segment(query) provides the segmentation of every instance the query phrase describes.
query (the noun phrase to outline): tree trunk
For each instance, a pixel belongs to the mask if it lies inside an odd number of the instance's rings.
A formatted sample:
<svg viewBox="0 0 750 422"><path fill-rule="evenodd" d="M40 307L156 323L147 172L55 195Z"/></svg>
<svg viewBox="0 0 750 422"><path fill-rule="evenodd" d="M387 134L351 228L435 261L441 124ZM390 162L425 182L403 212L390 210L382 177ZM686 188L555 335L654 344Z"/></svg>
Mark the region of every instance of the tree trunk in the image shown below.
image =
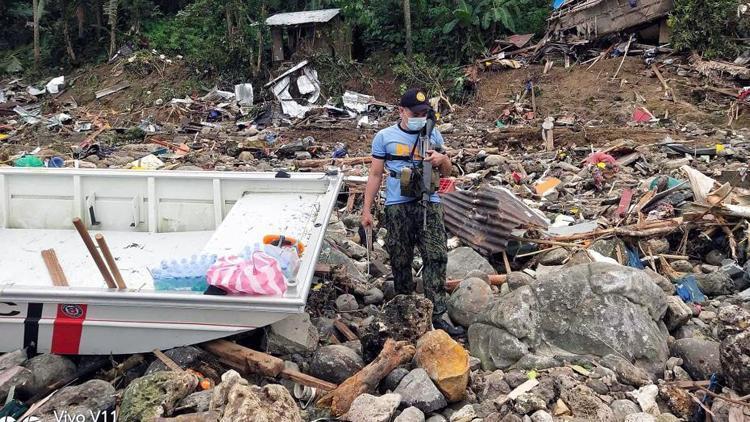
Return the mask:
<svg viewBox="0 0 750 422"><path fill-rule="evenodd" d="M39 32L40 20L40 10L39 0L32 0L33 26L33 40L34 60L34 64L35 70L39 71L41 57L40 50L40 36Z"/></svg>
<svg viewBox="0 0 750 422"><path fill-rule="evenodd" d="M96 0L93 4L94 9L95 23L96 36L97 42L101 39L101 30L103 22L102 21L102 10L100 1Z"/></svg>
<svg viewBox="0 0 750 422"><path fill-rule="evenodd" d="M412 57L412 29L411 25L410 4L410 0L403 0L404 18L404 22L406 34L406 52L408 57Z"/></svg>
<svg viewBox="0 0 750 422"><path fill-rule="evenodd" d="M227 38L231 45L233 38L232 34L233 32L232 15L231 6L232 2L227 2L225 5L225 11L227 30Z"/></svg>
<svg viewBox="0 0 750 422"><path fill-rule="evenodd" d="M379 355L368 365L341 384L334 390L324 396L317 402L317 406L324 406L330 408L333 415L339 416L347 412L355 398L362 394L374 391L380 381L388 375L395 368L411 360L415 353L415 347L405 341L396 342L392 339L388 339Z"/></svg>
<svg viewBox="0 0 750 422"><path fill-rule="evenodd" d="M109 55L110 59L115 53L116 49L116 36L117 16L118 0L110 0L108 7L109 20L110 30L110 42Z"/></svg>
<svg viewBox="0 0 750 422"><path fill-rule="evenodd" d="M82 2L78 2L76 9L77 27L78 39L82 39L84 36L85 14L84 6Z"/></svg>
<svg viewBox="0 0 750 422"><path fill-rule="evenodd" d="M75 54L71 40L69 28L69 20L68 7L67 0L60 0L61 14L63 21L63 34L67 52L70 58L72 63L76 63L76 58Z"/></svg>

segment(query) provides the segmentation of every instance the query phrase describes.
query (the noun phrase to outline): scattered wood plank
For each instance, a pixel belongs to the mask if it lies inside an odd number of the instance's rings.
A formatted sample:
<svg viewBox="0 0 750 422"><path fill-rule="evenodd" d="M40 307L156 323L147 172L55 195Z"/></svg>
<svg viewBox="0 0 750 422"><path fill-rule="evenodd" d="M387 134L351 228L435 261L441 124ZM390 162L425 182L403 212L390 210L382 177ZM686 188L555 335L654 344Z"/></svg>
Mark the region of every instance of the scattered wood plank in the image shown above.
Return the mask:
<svg viewBox="0 0 750 422"><path fill-rule="evenodd" d="M334 320L334 326L341 332L348 341L358 340L358 336L342 321L339 319Z"/></svg>
<svg viewBox="0 0 750 422"><path fill-rule="evenodd" d="M337 385L284 367L284 360L268 354L250 349L240 345L224 340L216 340L201 345L204 349L217 356L221 362L236 369L242 373L254 373L273 378L280 377L292 380L297 383L326 391L331 391L337 388Z"/></svg>
<svg viewBox="0 0 750 422"><path fill-rule="evenodd" d="M617 209L614 215L618 218L620 218L626 214L630 205L633 196L633 192L631 188L626 188L623 192Z"/></svg>
<svg viewBox="0 0 750 422"><path fill-rule="evenodd" d="M153 354L171 370L177 372L181 372L184 370L177 363L161 351L157 349L153 350Z"/></svg>
<svg viewBox="0 0 750 422"><path fill-rule="evenodd" d="M626 58L632 41L634 36L635 35L631 34L625 49L621 62L612 78L612 81L614 81L619 73L623 65Z"/></svg>
<svg viewBox="0 0 750 422"><path fill-rule="evenodd" d="M101 98L112 94L127 88L131 85L128 81L124 81L111 87L100 90L95 92L96 100Z"/></svg>
<svg viewBox="0 0 750 422"><path fill-rule="evenodd" d="M329 264L321 263L316 263L314 270L315 275L326 275L330 274L331 270L331 266Z"/></svg>
<svg viewBox="0 0 750 422"><path fill-rule="evenodd" d="M508 394L503 396L503 395L495 399L494 403L497 408L501 408L503 405L509 401L517 399L520 395L529 392L534 388L540 383L535 379L529 379L517 387Z"/></svg>
<svg viewBox="0 0 750 422"><path fill-rule="evenodd" d="M53 283L56 286L67 286L69 285L66 277L60 264L54 249L49 249L47 250L43 250L41 254L49 273Z"/></svg>
<svg viewBox="0 0 750 422"><path fill-rule="evenodd" d="M414 346L405 341L396 342L392 339L388 339L379 355L368 365L351 377L346 380L334 390L324 396L317 402L318 406L330 408L333 416L339 416L347 412L355 398L362 394L374 391L379 382L395 368L407 362L411 361L416 351Z"/></svg>

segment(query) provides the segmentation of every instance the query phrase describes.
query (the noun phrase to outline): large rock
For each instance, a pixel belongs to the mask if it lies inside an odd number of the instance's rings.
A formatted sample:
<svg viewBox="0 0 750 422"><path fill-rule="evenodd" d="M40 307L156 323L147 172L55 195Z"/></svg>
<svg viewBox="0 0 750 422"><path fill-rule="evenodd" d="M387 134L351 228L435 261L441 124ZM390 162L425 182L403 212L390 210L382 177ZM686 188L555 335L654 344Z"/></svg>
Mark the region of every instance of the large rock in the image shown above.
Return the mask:
<svg viewBox="0 0 750 422"><path fill-rule="evenodd" d="M297 353L305 354L313 351L317 348L319 340L319 335L315 327L312 323L307 313L301 313L288 316L282 320L275 323L266 329L265 344L265 348L268 353L282 355Z"/></svg>
<svg viewBox="0 0 750 422"><path fill-rule="evenodd" d="M188 372L166 371L161 371L137 379L130 383L123 394L118 421L123 422L140 422L167 415L175 408L176 403L193 391L197 384L197 378Z"/></svg>
<svg viewBox="0 0 750 422"><path fill-rule="evenodd" d="M332 345L322 347L315 352L313 359L310 365L310 374L318 378L334 383L339 384L363 368L364 364L363 360L355 351L348 347L341 345Z"/></svg>
<svg viewBox="0 0 750 422"><path fill-rule="evenodd" d="M394 392L400 395L402 404L406 406L413 406L418 408L425 413L429 413L444 408L447 404L446 399L440 391L433 383L425 370L421 368L416 368L403 378Z"/></svg>
<svg viewBox="0 0 750 422"><path fill-rule="evenodd" d="M571 388L562 389L560 393L561 399L567 404L575 418L582 420L596 420L606 422L615 421L615 417L613 411L591 389L583 385L579 384Z"/></svg>
<svg viewBox="0 0 750 422"><path fill-rule="evenodd" d="M6 353L0 356L0 372L12 367L22 365L27 359L26 349L20 349L15 351Z"/></svg>
<svg viewBox="0 0 750 422"><path fill-rule="evenodd" d="M640 407L635 403L629 400L616 400L611 403L610 406L614 414L615 420L618 422L624 422L625 418L629 415L634 414L642 412L641 411Z"/></svg>
<svg viewBox="0 0 750 422"><path fill-rule="evenodd" d="M32 372L33 376L31 382L25 385L22 389L27 395L33 395L45 391L48 386L60 381L70 378L76 374L76 366L72 361L65 357L51 354L42 354L30 359L24 363L24 366Z"/></svg>
<svg viewBox="0 0 750 422"><path fill-rule="evenodd" d="M442 330L434 330L426 333L418 340L415 358L416 364L425 370L430 378L444 395L448 402L456 402L462 400L465 396L470 374L469 361L469 355L463 347Z"/></svg>
<svg viewBox="0 0 750 422"><path fill-rule="evenodd" d="M492 290L488 283L479 278L468 278L460 283L457 289L452 293L447 302L448 314L453 322L465 327L469 327L490 302L493 296Z"/></svg>
<svg viewBox="0 0 750 422"><path fill-rule="evenodd" d="M328 241L324 241L318 260L318 262L337 267L341 267L345 269L348 277L352 279L352 285L357 286L367 286L367 278L357 267L354 261L336 248L331 246ZM354 292L357 294L363 295L366 291L364 290Z"/></svg>
<svg viewBox="0 0 750 422"><path fill-rule="evenodd" d="M727 337L721 342L720 351L720 360L725 377L732 388L736 389L742 394L750 394L750 331L747 330L739 334Z"/></svg>
<svg viewBox="0 0 750 422"><path fill-rule="evenodd" d="M270 384L263 387L253 386L238 383L233 386L228 395L228 400L221 419L222 422L248 421L259 422L304 422L298 406L286 388L278 384Z"/></svg>
<svg viewBox="0 0 750 422"><path fill-rule="evenodd" d="M707 295L712 296L725 295L731 293L733 286L732 280L724 271L715 271L708 274L698 274L695 276L698 285L702 292Z"/></svg>
<svg viewBox="0 0 750 422"><path fill-rule="evenodd" d="M684 338L674 342L672 346L672 354L683 360L683 367L694 380L705 380L710 378L713 373L721 374L720 345L718 342L706 339L696 338Z"/></svg>
<svg viewBox="0 0 750 422"><path fill-rule="evenodd" d="M688 322L692 316L692 309L678 296L669 296L666 298L667 302L667 310L664 319L667 329L671 332Z"/></svg>
<svg viewBox="0 0 750 422"><path fill-rule="evenodd" d="M39 417L41 422L56 422L61 420L77 420L77 415L83 415L86 420L111 420L114 407L116 402L115 397L116 390L110 383L102 380L94 379L79 385L64 387L54 394L51 399L39 407L35 415Z"/></svg>
<svg viewBox="0 0 750 422"><path fill-rule="evenodd" d="M476 412L472 405L469 404L464 406L451 415L448 422L472 422L477 416Z"/></svg>
<svg viewBox="0 0 750 422"><path fill-rule="evenodd" d="M425 422L425 416L423 412L417 408L412 406L413 407L406 408L400 415L395 418L393 422Z"/></svg>
<svg viewBox="0 0 750 422"><path fill-rule="evenodd" d="M479 316L468 332L471 354L481 359L484 370L506 368L516 363L533 348L536 354L558 355L560 350L574 354L601 356L619 354L652 374L661 374L668 355L666 335L658 326L667 309L666 299L661 289L642 270L606 263L588 263L574 266L539 276L536 282L519 288L500 298Z"/></svg>
<svg viewBox="0 0 750 422"><path fill-rule="evenodd" d="M626 384L638 387L643 386L650 383L649 374L644 370L635 366L632 363L621 357L616 355L607 355L602 358L602 364L616 373L618 379L622 382Z"/></svg>
<svg viewBox="0 0 750 422"><path fill-rule="evenodd" d="M481 255L469 247L459 247L449 252L446 271L448 279L457 280L465 279L472 270L479 270L487 274L496 274L495 270L489 262Z"/></svg>
<svg viewBox="0 0 750 422"><path fill-rule="evenodd" d="M19 391L24 390L25 387L33 382L33 373L29 370L21 366L14 366L1 371L0 372L0 402L4 402L10 390L13 385Z"/></svg>
<svg viewBox="0 0 750 422"><path fill-rule="evenodd" d="M659 390L656 385L650 384L628 393L628 395L635 399L643 412L655 416L657 416L661 413L656 400Z"/></svg>
<svg viewBox="0 0 750 422"><path fill-rule="evenodd" d="M391 393L378 397L368 394L363 394L357 397L352 403L348 412L341 419L352 422L389 422L401 402L401 395Z"/></svg>
<svg viewBox="0 0 750 422"><path fill-rule="evenodd" d="M364 361L367 363L375 359L382 349L386 339L391 338L397 341L405 340L413 343L432 327L432 302L423 296L411 295L398 295L384 305L383 310L369 325L365 327L360 337Z"/></svg>

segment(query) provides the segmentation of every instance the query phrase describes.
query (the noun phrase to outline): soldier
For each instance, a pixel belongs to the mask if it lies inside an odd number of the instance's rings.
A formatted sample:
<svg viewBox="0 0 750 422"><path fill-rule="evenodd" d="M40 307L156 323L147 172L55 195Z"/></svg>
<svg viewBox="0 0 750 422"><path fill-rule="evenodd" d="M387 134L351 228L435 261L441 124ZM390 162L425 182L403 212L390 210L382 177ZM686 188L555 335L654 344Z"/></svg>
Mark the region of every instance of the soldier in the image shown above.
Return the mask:
<svg viewBox="0 0 750 422"><path fill-rule="evenodd" d="M389 255L397 294L412 294L416 288L412 276L412 264L415 245L419 248L424 267L422 273L425 296L433 302L433 326L437 329L442 329L452 336L464 335L464 328L451 326L444 318L447 296L444 286L446 280L447 240L443 219L443 210L437 193L432 194L427 209L426 226L423 222L425 209L416 196L409 196L410 192L402 192L402 171L418 168L423 160L431 162L434 171L439 171L441 176L449 176L452 168L449 157L441 153L444 141L438 130L434 128L429 137L434 149L428 150L428 157L420 157L418 153L421 133L426 123L428 112L431 108L423 90L411 89L404 93L399 104L399 122L378 132L372 142L372 160L365 194L364 207L361 222L364 227L371 227L373 223L371 208L385 172L387 177L385 193L385 226L388 232L385 247Z"/></svg>

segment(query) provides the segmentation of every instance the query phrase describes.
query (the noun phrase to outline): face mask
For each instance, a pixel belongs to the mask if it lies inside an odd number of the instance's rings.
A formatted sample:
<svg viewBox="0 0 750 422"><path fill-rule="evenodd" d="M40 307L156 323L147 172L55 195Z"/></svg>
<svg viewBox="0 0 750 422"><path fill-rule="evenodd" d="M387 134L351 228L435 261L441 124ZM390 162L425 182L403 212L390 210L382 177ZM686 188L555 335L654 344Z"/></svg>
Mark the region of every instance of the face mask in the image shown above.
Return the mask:
<svg viewBox="0 0 750 422"><path fill-rule="evenodd" d="M418 131L422 129L426 124L426 117L410 117L407 121L407 126L410 131Z"/></svg>

